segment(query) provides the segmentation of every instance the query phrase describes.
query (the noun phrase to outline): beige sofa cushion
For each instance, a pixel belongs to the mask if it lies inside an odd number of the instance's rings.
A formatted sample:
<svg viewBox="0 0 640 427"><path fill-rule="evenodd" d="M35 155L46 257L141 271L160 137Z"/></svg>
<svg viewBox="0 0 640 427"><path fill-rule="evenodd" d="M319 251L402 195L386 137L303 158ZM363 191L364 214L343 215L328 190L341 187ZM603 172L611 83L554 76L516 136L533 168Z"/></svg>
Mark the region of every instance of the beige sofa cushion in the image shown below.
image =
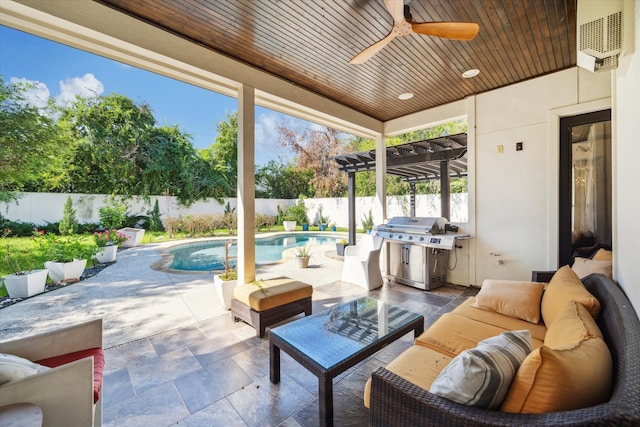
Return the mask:
<svg viewBox="0 0 640 427"><path fill-rule="evenodd" d="M487 279L483 281L482 287L474 299L473 307L496 312L508 316L524 320L533 323L538 323L540 319L540 303L544 289L544 283L535 282L500 280Z"/></svg>
<svg viewBox="0 0 640 427"><path fill-rule="evenodd" d="M594 318L597 318L600 308L599 301L589 293L573 270L568 266L563 266L555 273L546 288L541 301L541 312L543 320L547 327L551 324L557 314L569 301L574 300L584 305Z"/></svg>
<svg viewBox="0 0 640 427"><path fill-rule="evenodd" d="M452 313L474 320L501 328L505 330L519 330L526 329L530 331L533 341L539 343L534 348L542 344L546 334L547 329L544 323L540 322L536 324L523 320L505 316L495 312L480 309L472 307L475 298L469 298L453 310Z"/></svg>
<svg viewBox="0 0 640 427"><path fill-rule="evenodd" d="M541 413L577 409L595 405L606 401L610 393L612 377L612 362L609 350L594 320L585 307L574 301L569 301L557 314L553 323L549 326L545 344L531 353L521 365L515 377L510 390L501 408L502 411L517 413Z"/></svg>
<svg viewBox="0 0 640 427"><path fill-rule="evenodd" d="M406 380L426 390L429 390L433 382L444 368L451 362L452 358L428 348L414 345L407 349L387 365L385 368ZM370 377L365 386L364 393L364 404L368 408L370 403L371 379Z"/></svg>
<svg viewBox="0 0 640 427"><path fill-rule="evenodd" d="M446 355L453 358L463 351L476 347L479 342L490 337L499 335L507 330L499 327L471 319L452 313L447 313L439 318L435 323L418 337L417 337L414 344L426 347ZM533 340L533 347L535 348L543 344L540 340Z"/></svg>

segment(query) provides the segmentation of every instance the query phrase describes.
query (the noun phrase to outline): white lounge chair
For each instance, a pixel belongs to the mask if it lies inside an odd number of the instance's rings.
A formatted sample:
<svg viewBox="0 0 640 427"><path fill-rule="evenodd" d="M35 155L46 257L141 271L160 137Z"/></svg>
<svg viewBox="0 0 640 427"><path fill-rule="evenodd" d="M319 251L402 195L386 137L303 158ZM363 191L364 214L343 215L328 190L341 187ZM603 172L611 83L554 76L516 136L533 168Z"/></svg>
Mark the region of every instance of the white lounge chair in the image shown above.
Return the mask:
<svg viewBox="0 0 640 427"><path fill-rule="evenodd" d="M370 235L365 235L360 240L357 245L345 247L344 256L344 262L341 281L355 284L369 290L375 289L383 285L383 280L380 268L380 256L383 240L382 238Z"/></svg>

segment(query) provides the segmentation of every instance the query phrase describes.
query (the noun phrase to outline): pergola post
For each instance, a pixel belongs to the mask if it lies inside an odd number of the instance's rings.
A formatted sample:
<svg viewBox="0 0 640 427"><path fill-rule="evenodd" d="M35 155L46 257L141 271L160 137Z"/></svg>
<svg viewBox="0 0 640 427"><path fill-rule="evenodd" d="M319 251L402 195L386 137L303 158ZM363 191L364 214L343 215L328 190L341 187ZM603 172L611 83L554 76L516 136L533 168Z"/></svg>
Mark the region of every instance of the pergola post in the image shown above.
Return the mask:
<svg viewBox="0 0 640 427"><path fill-rule="evenodd" d="M441 216L447 218L445 219L450 220L450 186L449 167L449 160L444 160L440 162L440 166L441 208Z"/></svg>
<svg viewBox="0 0 640 427"><path fill-rule="evenodd" d="M411 182L409 183L410 193L410 207L409 216L415 217L416 215L416 208L415 210L416 202L416 198L415 194L416 190L415 182Z"/></svg>
<svg viewBox="0 0 640 427"><path fill-rule="evenodd" d="M348 214L349 234L348 232L349 245L356 245L356 231L355 208L355 198L356 182L355 180L356 176L355 172L348 172Z"/></svg>

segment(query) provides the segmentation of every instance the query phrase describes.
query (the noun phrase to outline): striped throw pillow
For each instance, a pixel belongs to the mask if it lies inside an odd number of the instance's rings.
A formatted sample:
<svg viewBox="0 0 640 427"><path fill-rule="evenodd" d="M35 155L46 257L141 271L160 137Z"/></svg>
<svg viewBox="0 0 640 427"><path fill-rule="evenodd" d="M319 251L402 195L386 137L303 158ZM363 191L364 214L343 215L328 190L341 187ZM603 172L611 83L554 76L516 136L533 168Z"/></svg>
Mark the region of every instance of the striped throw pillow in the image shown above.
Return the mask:
<svg viewBox="0 0 640 427"><path fill-rule="evenodd" d="M530 330L519 330L506 332L479 342L477 347L464 351L455 357L443 370L431 385L430 392L459 403L483 408L498 409L507 394L511 383L521 363L532 350L532 342Z"/></svg>

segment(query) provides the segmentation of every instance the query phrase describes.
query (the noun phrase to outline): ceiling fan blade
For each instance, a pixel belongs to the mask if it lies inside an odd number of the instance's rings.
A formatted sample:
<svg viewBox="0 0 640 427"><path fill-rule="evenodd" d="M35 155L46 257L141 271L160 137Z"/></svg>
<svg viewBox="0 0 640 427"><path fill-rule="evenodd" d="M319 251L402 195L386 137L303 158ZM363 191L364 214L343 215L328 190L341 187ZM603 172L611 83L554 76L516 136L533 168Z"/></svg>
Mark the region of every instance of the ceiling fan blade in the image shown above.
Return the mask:
<svg viewBox="0 0 640 427"><path fill-rule="evenodd" d="M361 52L349 61L350 64L361 64L365 62L372 57L385 46L395 38L397 33L392 31L384 38L373 44Z"/></svg>
<svg viewBox="0 0 640 427"><path fill-rule="evenodd" d="M394 24L402 23L404 20L404 0L384 0L384 3L387 9L393 18Z"/></svg>
<svg viewBox="0 0 640 427"><path fill-rule="evenodd" d="M423 23L411 23L412 30L416 33L443 38L458 40L472 40L477 34L479 30L479 25L476 23L454 22L427 22Z"/></svg>

